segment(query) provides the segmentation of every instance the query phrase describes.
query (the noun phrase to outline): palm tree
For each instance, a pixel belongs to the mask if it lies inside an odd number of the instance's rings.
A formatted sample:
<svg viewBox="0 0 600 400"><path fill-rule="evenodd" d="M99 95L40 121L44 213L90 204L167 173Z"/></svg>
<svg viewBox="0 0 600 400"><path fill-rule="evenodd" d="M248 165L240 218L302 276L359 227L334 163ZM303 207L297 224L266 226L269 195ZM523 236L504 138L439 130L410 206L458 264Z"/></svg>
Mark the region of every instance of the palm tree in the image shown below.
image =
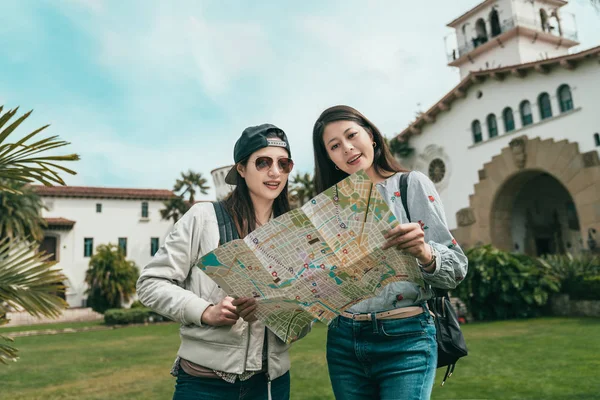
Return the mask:
<svg viewBox="0 0 600 400"><path fill-rule="evenodd" d="M290 194L293 202L297 203L298 206L302 206L305 202L309 200L316 195L316 190L313 178L310 173L304 173L302 176L299 172L293 177L292 177Z"/></svg>
<svg viewBox="0 0 600 400"><path fill-rule="evenodd" d="M12 215L18 217L17 222L5 216L6 211L1 209L2 230L0 242L0 325L7 324L6 312L11 308L20 308L35 316L53 317L59 315L61 310L67 306L66 302L57 295L64 291L63 283L65 278L60 272L52 268L56 263L48 261L50 256L37 252L38 244L29 240L40 236L40 231L34 227L36 218L40 218L38 208L35 218L33 208L36 202L30 195L26 183L37 182L50 186L54 184L65 185L59 173L75 174L75 172L56 163L79 160L79 156L75 154L56 156L42 155L41 153L59 148L70 144L53 136L33 142L34 137L49 126L47 125L34 131L14 143L9 143L7 139L24 120L31 115L31 110L4 128L16 114L18 109L11 110L3 114L3 106L0 106L0 191L3 207L7 205L14 209ZM15 361L17 357L17 349L0 342L0 362ZM22 202L26 205L25 210L16 210L19 199L9 198L7 194L17 194L29 199ZM10 339L0 336L4 340Z"/></svg>
<svg viewBox="0 0 600 400"><path fill-rule="evenodd" d="M171 219L175 224L178 220L190 208L189 203L184 200L181 196L176 196L164 202L165 208L160 210L161 218L167 220Z"/></svg>
<svg viewBox="0 0 600 400"><path fill-rule="evenodd" d="M88 296L88 305L98 312L103 313L110 308L120 308L122 303L128 301L135 292L138 275L138 269L133 261L126 260L124 252L115 244L110 244L106 245L99 245L96 250L90 261L85 280L88 285L86 293Z"/></svg>
<svg viewBox="0 0 600 400"><path fill-rule="evenodd" d="M197 173L190 170L186 173L182 172L181 177L176 180L173 191L177 193L184 189L183 192L179 193L179 196L184 197L186 193L189 194L188 202L190 203L190 206L194 204L195 200L196 188L198 188L201 194L208 194L208 191L211 187L207 185L207 181L202 175L202 173Z"/></svg>
<svg viewBox="0 0 600 400"><path fill-rule="evenodd" d="M40 211L44 206L39 196L33 192L32 188L17 181L7 180L1 183L10 190L4 191L0 191L0 237L5 238L31 238L39 243L43 238L43 228L47 224L41 215Z"/></svg>

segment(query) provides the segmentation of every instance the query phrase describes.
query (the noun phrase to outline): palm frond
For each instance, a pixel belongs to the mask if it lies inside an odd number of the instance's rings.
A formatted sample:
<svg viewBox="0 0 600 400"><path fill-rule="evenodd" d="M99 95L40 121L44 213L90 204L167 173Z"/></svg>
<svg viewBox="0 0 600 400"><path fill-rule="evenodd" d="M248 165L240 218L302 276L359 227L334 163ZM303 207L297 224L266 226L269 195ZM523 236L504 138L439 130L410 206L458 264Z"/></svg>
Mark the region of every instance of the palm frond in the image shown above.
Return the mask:
<svg viewBox="0 0 600 400"><path fill-rule="evenodd" d="M0 363L4 364L8 364L7 360L8 361L17 361L18 357L17 355L18 351L15 347L10 346L6 344L0 343ZM13 342L13 339L11 338L0 335L0 340Z"/></svg>
<svg viewBox="0 0 600 400"><path fill-rule="evenodd" d="M58 171L73 175L77 172L63 166L56 164L56 162L75 161L80 159L77 154L42 156L37 156L42 153L69 145L71 143L59 139L57 135L31 142L35 136L48 127L48 124L33 131L15 143L5 143L10 134L26 119L31 116L31 110L20 117L7 127L0 131L0 179L7 180L12 180L25 183L38 182L48 186L55 184L66 185ZM18 108L0 115L0 130L16 115ZM0 182L0 191L7 191L15 193L21 193L18 191ZM0 107L0 114L4 108Z"/></svg>
<svg viewBox="0 0 600 400"><path fill-rule="evenodd" d="M56 263L47 261L51 255L37 252L37 244L22 240L5 238L0 241L0 303L4 303L11 307L24 309L32 315L37 316L55 317L60 315L62 309L68 305L62 298L56 295L65 289L63 283L66 278L61 272L53 267Z"/></svg>

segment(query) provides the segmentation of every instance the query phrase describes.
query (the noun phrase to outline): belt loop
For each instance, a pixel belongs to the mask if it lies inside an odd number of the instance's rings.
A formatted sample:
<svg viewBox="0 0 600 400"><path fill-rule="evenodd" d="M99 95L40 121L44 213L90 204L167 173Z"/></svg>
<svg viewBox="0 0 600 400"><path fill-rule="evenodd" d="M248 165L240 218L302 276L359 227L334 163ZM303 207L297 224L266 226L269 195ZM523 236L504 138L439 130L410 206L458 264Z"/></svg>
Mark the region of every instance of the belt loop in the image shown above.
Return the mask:
<svg viewBox="0 0 600 400"><path fill-rule="evenodd" d="M428 320L432 318L431 317L429 310L427 306L427 302L426 301L421 304L421 305Z"/></svg>
<svg viewBox="0 0 600 400"><path fill-rule="evenodd" d="M376 312L374 312L370 313L370 315L373 329L373 333L378 333L378 322L376 316Z"/></svg>

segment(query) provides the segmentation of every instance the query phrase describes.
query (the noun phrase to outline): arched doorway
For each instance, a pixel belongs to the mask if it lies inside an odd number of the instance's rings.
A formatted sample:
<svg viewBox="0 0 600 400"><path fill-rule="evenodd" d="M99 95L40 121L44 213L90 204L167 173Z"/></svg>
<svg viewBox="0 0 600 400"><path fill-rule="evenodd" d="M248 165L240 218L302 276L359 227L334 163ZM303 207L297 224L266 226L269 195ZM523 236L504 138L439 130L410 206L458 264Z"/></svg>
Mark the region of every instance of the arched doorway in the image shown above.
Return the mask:
<svg viewBox="0 0 600 400"><path fill-rule="evenodd" d="M502 243L508 248L509 239L511 250L533 256L539 256L547 254L563 254L567 252L577 253L581 251L583 243L580 230L579 220L573 199L566 188L553 176L543 171L529 170L517 174L505 182L499 190L492 208L491 219L492 243Z"/></svg>
<svg viewBox="0 0 600 400"><path fill-rule="evenodd" d="M503 250L535 254L567 251L575 253L582 249L600 249L600 238L597 234L600 230L600 159L597 150L580 153L578 143L565 140L559 141L521 136L514 139L479 170L479 181L474 186L474 192L469 198L469 206L458 211L456 215L458 227L453 230L453 235L465 248L476 245L489 243Z"/></svg>

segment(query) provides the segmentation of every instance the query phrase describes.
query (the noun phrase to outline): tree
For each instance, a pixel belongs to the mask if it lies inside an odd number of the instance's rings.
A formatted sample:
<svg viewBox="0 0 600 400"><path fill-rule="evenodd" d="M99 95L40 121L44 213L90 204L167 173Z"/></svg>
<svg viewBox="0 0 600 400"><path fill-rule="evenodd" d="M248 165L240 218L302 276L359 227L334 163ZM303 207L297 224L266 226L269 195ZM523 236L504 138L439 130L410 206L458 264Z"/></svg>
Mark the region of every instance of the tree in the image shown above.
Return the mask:
<svg viewBox="0 0 600 400"><path fill-rule="evenodd" d="M389 139L385 138L388 144L391 153L395 156L401 158L407 158L411 156L414 152L414 148L410 147L410 145L407 139L400 140L396 138Z"/></svg>
<svg viewBox="0 0 600 400"><path fill-rule="evenodd" d="M174 223L186 213L190 206L183 198L179 196L176 196L164 202L165 208L160 210L161 218L167 220L171 219Z"/></svg>
<svg viewBox="0 0 600 400"><path fill-rule="evenodd" d="M202 194L207 194L210 188L207 184L207 180L203 177L201 173L197 173L190 170L186 173L182 172L181 177L177 179L173 189L174 192L179 194L163 203L165 208L160 211L162 219L168 220L171 219L175 223L182 215L186 213L195 202L195 197L197 190ZM185 195L188 194L188 200L185 200Z"/></svg>
<svg viewBox="0 0 600 400"><path fill-rule="evenodd" d="M8 320L6 314L9 309L15 307L20 308L35 316L55 317L60 314L60 310L67 306L66 302L55 294L65 291L63 284L65 277L53 267L56 263L48 261L49 255L37 253L38 245L30 240L39 230L33 226L31 218L23 218L18 214L22 211L16 211L12 215L19 215L20 221L28 221L20 229L14 228L20 224L3 214L7 211L1 210L2 227L12 226L2 231L0 238L0 325L6 324ZM59 174L64 173L75 174L75 172L58 164L58 162L79 160L79 156L75 154L52 156L40 154L50 150L54 150L70 144L53 136L33 142L34 137L49 126L45 125L15 142L9 143L8 138L25 119L31 115L31 110L4 128L16 114L18 109L11 110L3 114L3 106L0 106L0 194L4 205L9 203L5 194L19 194L30 198L24 183L38 182L46 185L65 184ZM0 342L0 362L5 363L9 360L16 361L18 349ZM32 217L32 202L27 203L26 214ZM0 336L4 341L9 339ZM10 204L16 204L13 199Z"/></svg>
<svg viewBox="0 0 600 400"><path fill-rule="evenodd" d="M96 252L90 260L85 280L88 286L86 293L88 296L87 304L96 312L102 313L110 308L121 308L121 303L129 301L131 297L135 292L137 279L139 275L137 267L133 261L126 260L123 252L116 244L98 245Z"/></svg>
<svg viewBox="0 0 600 400"><path fill-rule="evenodd" d="M7 180L3 185L10 190L0 191L0 238L31 238L36 241L41 241L43 238L43 228L46 224L44 219L41 215L40 211L43 207L43 203L38 195L34 193L32 189L24 184L17 181Z"/></svg>
<svg viewBox="0 0 600 400"><path fill-rule="evenodd" d="M302 176L299 172L292 178L291 182L290 195L294 203L297 203L297 206L301 206L307 201L316 196L316 190L313 177L310 173L304 173Z"/></svg>
<svg viewBox="0 0 600 400"><path fill-rule="evenodd" d="M184 198L186 193L189 194L188 201L190 204L190 206L194 204L195 200L196 188L200 191L201 194L208 194L208 190L211 188L207 184L207 180L203 177L201 173L197 173L190 170L186 173L182 172L181 177L177 179L173 189L174 192L179 194L180 197ZM183 189L183 192L179 193L182 189Z"/></svg>

